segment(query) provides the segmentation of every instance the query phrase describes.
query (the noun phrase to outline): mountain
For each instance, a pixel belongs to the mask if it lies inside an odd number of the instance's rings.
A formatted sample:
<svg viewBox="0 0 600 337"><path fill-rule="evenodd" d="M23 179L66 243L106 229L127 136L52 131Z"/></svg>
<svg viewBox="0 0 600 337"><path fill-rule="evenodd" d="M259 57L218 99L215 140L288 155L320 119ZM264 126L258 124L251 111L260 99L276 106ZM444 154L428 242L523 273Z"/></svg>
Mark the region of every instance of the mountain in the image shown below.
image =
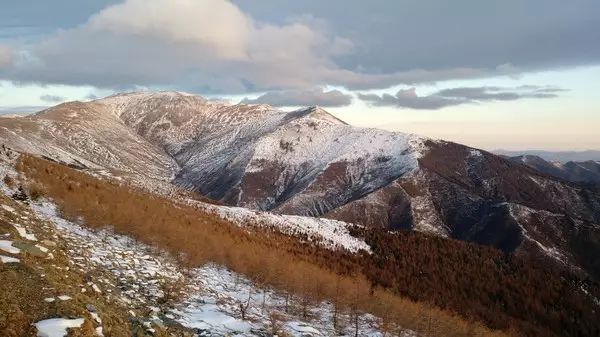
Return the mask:
<svg viewBox="0 0 600 337"><path fill-rule="evenodd" d="M520 155L522 156L508 157L511 161L525 165L541 172L570 182L590 184L600 184L600 162L598 161L589 160L580 162L573 161L569 161L565 163L559 162L549 162L538 156L530 155Z"/></svg>
<svg viewBox="0 0 600 337"><path fill-rule="evenodd" d="M502 150L500 149L492 151L493 153L509 157L514 157L530 155L540 157L545 160L552 162L560 162L564 163L569 161L580 162L592 160L593 161L600 161L600 150L571 151L555 151L533 150L524 150L520 151L510 150Z"/></svg>
<svg viewBox="0 0 600 337"><path fill-rule="evenodd" d="M129 178L146 187L165 189L169 182L225 204L280 214L330 218L371 227L414 230L488 245L519 255L539 257L560 266L584 271L595 278L600 276L600 192L579 186L499 156L462 145L403 133L353 127L317 107L288 112L261 105L229 104L209 101L197 96L173 92L121 94L89 102L69 102L22 118L0 118L0 137L8 146L102 174Z"/></svg>

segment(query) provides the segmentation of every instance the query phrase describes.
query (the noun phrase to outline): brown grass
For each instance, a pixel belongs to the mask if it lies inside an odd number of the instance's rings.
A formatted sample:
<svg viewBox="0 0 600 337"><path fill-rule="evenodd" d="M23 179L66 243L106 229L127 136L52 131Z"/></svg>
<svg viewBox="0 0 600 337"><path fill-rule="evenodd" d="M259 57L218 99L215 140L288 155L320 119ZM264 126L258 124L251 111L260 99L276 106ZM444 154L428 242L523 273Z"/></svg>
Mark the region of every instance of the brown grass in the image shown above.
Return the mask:
<svg viewBox="0 0 600 337"><path fill-rule="evenodd" d="M180 257L182 264L197 266L207 262L215 262L247 276L258 283L292 293L295 300L290 308L304 314L317 301L328 300L336 304L336 309L347 313L360 312L369 312L385 318L388 322L432 336L506 336L500 332L493 332L478 323L473 323L450 313L422 303L417 303L397 296L385 290L375 286L361 275L351 254L329 251L318 247L302 244L296 239L268 230L248 231L199 210L179 205L169 200L124 187L111 182L102 181L64 166L29 156L22 156L17 168L31 180L43 186L47 194L60 206L64 216L72 218L83 218L87 227L100 228L109 225L117 232L166 250Z"/></svg>
<svg viewBox="0 0 600 337"><path fill-rule="evenodd" d="M26 187L27 193L28 195L31 200L36 201L45 196L45 192L43 188L40 184L35 183L31 183Z"/></svg>
<svg viewBox="0 0 600 337"><path fill-rule="evenodd" d="M13 178L7 175L3 178L3 181L6 185L7 187L12 188L13 188L15 183Z"/></svg>
<svg viewBox="0 0 600 337"><path fill-rule="evenodd" d="M73 329L72 336L95 336L92 327L91 318L85 309L85 304L92 304L98 309L103 322L105 336L130 336L129 325L127 320L128 314L123 308L116 306L91 292L81 293L80 289L83 282L84 276L69 265L69 259L60 247L53 249L54 258L50 260L43 257L37 257L24 251L19 254L20 263L0 264L0 337L36 337L36 330L32 323L45 319L55 317L86 317L83 329ZM15 221L17 215L13 213L0 217L0 234L9 233L16 243L20 241L18 234L5 220ZM51 303L45 302L44 298L57 296L63 294L69 294L73 299L66 301L55 301ZM52 233L42 232L40 223L35 234L39 238L50 237ZM16 203L11 205L20 212L20 206ZM3 204L10 203L7 199L1 200Z"/></svg>

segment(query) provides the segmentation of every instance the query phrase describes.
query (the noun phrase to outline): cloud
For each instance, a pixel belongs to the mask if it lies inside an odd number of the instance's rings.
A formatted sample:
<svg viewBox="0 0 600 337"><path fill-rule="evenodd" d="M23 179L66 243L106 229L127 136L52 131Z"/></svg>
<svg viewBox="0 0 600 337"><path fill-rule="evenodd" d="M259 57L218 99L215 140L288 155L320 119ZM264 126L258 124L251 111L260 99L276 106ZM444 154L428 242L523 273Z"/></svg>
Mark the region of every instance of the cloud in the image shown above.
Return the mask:
<svg viewBox="0 0 600 337"><path fill-rule="evenodd" d="M401 83L406 84L426 83L449 79L478 77L503 74L506 69L461 67L432 69L418 68L389 72L363 71L359 65L348 68L341 67L338 61L357 52L353 41L328 29L328 25L310 16L300 16L276 24L255 19L227 0L128 0L103 9L75 28L60 30L34 45L21 46L18 58L9 69L0 72L0 77L20 82L84 85L121 90L122 88L167 86L196 92L229 94L278 90L301 90L328 85L337 85L352 89L384 88Z"/></svg>
<svg viewBox="0 0 600 337"><path fill-rule="evenodd" d="M108 7L93 16L84 24L75 28L61 31L23 52L17 63L5 76L17 81L49 83L82 84L113 88L137 86L178 85L206 92L225 92L229 93L266 90L274 88L292 88L311 87L326 80L347 77L349 72L338 69L331 59L343 49L329 46L352 44L341 37L315 30L303 23L293 22L277 25L256 21L240 11L238 7L225 0L203 0L199 1L179 0L128 0L121 4Z"/></svg>
<svg viewBox="0 0 600 337"><path fill-rule="evenodd" d="M429 110L433 110L440 109L445 107L471 103L477 103L489 101L511 101L528 98L539 99L557 97L559 93L566 90L560 88L525 85L514 88L496 87L491 86L485 87L459 87L440 90L432 94L423 96L418 95L415 88L403 89L399 90L395 95L385 94L381 95L367 94L357 94L360 99L376 106L392 106L406 108Z"/></svg>
<svg viewBox="0 0 600 337"><path fill-rule="evenodd" d="M436 95L424 96L418 96L415 88L409 88L411 89L399 90L395 96L388 94L384 94L380 96L372 94L359 94L358 96L361 100L366 101L373 105L380 106L393 106L417 109L439 109L448 106L465 103L458 99L452 99L441 97Z"/></svg>
<svg viewBox="0 0 600 337"><path fill-rule="evenodd" d="M276 20L306 13L313 13L326 22L330 30L343 35L354 43L354 52L336 59L336 64L345 69L360 69L367 73L396 73L419 69L431 70L465 68L526 72L580 65L599 64L600 58L600 1L533 0L475 1L453 1L451 6L444 0L414 1L377 1L375 5L370 1L327 0L280 0L276 7L263 0L234 0L242 9L260 20ZM535 13L535 20L531 20L531 13Z"/></svg>
<svg viewBox="0 0 600 337"><path fill-rule="evenodd" d="M345 94L338 90L325 91L321 88L316 89L302 90L274 91L266 93L254 99L247 99L242 100L242 103L251 104L263 103L272 105L273 106L309 106L316 105L324 107L334 107L345 106L351 104L352 98L350 95Z"/></svg>
<svg viewBox="0 0 600 337"><path fill-rule="evenodd" d="M39 97L40 99L41 100L46 102L53 103L62 102L66 100L66 98L61 96L55 95L43 95Z"/></svg>
<svg viewBox="0 0 600 337"><path fill-rule="evenodd" d="M0 44L0 69L9 66L12 62L12 49L7 46Z"/></svg>

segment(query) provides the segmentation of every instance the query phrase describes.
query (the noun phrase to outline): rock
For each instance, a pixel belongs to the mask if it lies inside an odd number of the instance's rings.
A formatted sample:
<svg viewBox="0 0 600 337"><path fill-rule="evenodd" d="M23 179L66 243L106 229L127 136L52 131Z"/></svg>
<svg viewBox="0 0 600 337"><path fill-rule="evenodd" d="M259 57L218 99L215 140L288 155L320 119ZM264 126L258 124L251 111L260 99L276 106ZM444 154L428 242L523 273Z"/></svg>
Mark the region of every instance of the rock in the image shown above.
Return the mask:
<svg viewBox="0 0 600 337"><path fill-rule="evenodd" d="M42 240L42 244L47 245L45 246L55 247L56 245L57 244L53 241L47 240Z"/></svg>
<svg viewBox="0 0 600 337"><path fill-rule="evenodd" d="M12 198L15 200L24 202L28 202L28 197L24 190L22 186L19 186L18 190L14 193L13 192Z"/></svg>
<svg viewBox="0 0 600 337"><path fill-rule="evenodd" d="M91 304L86 304L86 306L85 306L87 311L92 312L97 312L97 310L95 306Z"/></svg>
<svg viewBox="0 0 600 337"><path fill-rule="evenodd" d="M27 243L23 242L17 242L13 243L13 246L18 248L25 252L26 252L33 256L38 257L44 257L48 254L42 250L34 244Z"/></svg>

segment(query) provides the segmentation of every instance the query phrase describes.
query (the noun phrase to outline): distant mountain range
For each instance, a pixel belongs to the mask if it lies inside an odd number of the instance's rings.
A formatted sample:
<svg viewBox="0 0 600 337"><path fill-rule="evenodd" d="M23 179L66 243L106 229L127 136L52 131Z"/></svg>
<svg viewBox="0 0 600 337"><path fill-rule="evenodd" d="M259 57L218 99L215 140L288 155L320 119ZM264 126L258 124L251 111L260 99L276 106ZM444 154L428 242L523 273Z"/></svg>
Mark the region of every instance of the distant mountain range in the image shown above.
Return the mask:
<svg viewBox="0 0 600 337"><path fill-rule="evenodd" d="M570 183L557 174L565 171L557 166L557 173L548 172L547 164L534 165L458 144L403 133L354 127L315 107L286 112L263 105L228 104L208 101L198 96L173 92L119 94L90 102L68 102L25 117L0 119L0 139L10 147L78 167L133 180L141 185L160 188L169 182L228 205L281 214L329 218L371 227L412 230L493 246L511 253L539 257L560 266L600 277L600 191Z"/></svg>
<svg viewBox="0 0 600 337"><path fill-rule="evenodd" d="M579 162L572 161L564 162L550 162L538 156L530 155L520 155L522 156L508 157L511 161L518 163L523 164L546 174L572 182L578 183L591 184L591 185L600 184L600 162L591 160Z"/></svg>
<svg viewBox="0 0 600 337"><path fill-rule="evenodd" d="M500 155L511 157L524 156L526 155L539 157L547 161L554 162L560 162L565 163L571 161L577 162L594 161L600 161L600 150L572 151L554 151L532 150L524 150L520 151L508 150L500 150L491 151L494 153Z"/></svg>

